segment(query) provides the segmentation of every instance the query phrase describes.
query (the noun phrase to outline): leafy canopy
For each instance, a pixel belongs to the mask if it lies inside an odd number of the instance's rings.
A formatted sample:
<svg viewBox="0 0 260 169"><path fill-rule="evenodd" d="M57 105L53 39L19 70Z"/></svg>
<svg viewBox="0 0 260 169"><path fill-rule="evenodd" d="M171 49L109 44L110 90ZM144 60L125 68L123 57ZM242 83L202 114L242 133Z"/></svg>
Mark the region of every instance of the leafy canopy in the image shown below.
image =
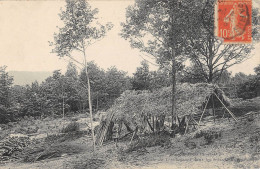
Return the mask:
<svg viewBox="0 0 260 169"><path fill-rule="evenodd" d="M57 54L60 57L68 56L70 58L72 51L77 50L75 51L85 52L85 48L86 48L95 42L95 41L100 39L105 36L106 32L111 29L113 25L110 23L108 23L104 26L97 22L94 25L94 22L97 18L94 16L98 13L98 9L91 9L91 6L84 0L80 0L74 1L66 0L66 10L62 11L59 15L64 24L63 28L59 28L59 33L54 33L54 42L50 42L50 46L55 46L52 52Z"/></svg>

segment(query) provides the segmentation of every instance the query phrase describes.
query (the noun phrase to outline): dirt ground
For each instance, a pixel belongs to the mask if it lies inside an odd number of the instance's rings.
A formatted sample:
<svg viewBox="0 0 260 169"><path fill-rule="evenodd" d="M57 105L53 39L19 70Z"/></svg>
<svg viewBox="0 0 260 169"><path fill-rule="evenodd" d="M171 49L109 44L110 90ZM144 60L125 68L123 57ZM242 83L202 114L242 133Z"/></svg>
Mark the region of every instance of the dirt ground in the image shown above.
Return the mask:
<svg viewBox="0 0 260 169"><path fill-rule="evenodd" d="M129 149L129 140L127 141L119 142L117 148L114 142L105 143L102 147L98 147L95 154L92 152L91 137L85 136L72 140L63 143L78 146L83 150L75 154L64 153L60 157L45 159L41 161L31 162L24 162L20 159L3 163L0 165L0 169L62 169L60 168L69 169L74 168L79 169L88 168L138 168L142 169L159 168L222 168L260 168L260 117L259 112L252 117L241 119L236 123L233 120L229 121L226 119L219 119L216 123L208 122L203 126L194 132L189 133L183 136L179 136L169 139L169 143L165 144L150 146L145 146L137 150L125 151ZM134 141L138 143L138 139Z"/></svg>

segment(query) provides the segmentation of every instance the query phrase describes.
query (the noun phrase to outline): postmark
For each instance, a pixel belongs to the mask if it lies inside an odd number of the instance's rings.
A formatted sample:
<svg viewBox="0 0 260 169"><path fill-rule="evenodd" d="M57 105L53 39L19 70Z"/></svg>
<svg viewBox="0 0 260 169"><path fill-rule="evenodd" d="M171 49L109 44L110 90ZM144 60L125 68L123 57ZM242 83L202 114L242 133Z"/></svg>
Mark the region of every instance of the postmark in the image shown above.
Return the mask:
<svg viewBox="0 0 260 169"><path fill-rule="evenodd" d="M252 41L252 20L251 22L252 14L252 0L218 0L216 4L215 11L215 36L216 36L222 39L224 43L236 44L237 43L251 43Z"/></svg>

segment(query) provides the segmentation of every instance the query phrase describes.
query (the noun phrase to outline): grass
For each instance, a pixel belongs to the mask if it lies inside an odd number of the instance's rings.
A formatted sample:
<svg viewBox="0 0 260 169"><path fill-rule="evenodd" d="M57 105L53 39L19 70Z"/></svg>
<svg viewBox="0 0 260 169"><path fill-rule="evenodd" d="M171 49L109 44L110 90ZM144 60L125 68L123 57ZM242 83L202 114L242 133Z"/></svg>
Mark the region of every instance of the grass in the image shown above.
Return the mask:
<svg viewBox="0 0 260 169"><path fill-rule="evenodd" d="M74 169L95 169L104 168L106 163L106 161L104 159L100 158L93 158L95 157L87 159L86 159L79 161L74 162L74 163L72 167Z"/></svg>
<svg viewBox="0 0 260 169"><path fill-rule="evenodd" d="M79 131L79 123L78 123L74 121L70 123L65 127L61 129L61 133L68 133L75 132Z"/></svg>

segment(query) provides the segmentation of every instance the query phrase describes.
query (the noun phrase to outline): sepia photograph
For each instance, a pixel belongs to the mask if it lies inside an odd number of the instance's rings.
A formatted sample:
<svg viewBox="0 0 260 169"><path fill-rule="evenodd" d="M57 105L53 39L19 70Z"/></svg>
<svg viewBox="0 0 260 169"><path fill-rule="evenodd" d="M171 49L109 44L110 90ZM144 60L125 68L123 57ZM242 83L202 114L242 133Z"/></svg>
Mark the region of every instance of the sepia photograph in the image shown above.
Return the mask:
<svg viewBox="0 0 260 169"><path fill-rule="evenodd" d="M220 169L245 168L260 169L260 0L255 0L0 0L0 169L180 169Z"/></svg>

